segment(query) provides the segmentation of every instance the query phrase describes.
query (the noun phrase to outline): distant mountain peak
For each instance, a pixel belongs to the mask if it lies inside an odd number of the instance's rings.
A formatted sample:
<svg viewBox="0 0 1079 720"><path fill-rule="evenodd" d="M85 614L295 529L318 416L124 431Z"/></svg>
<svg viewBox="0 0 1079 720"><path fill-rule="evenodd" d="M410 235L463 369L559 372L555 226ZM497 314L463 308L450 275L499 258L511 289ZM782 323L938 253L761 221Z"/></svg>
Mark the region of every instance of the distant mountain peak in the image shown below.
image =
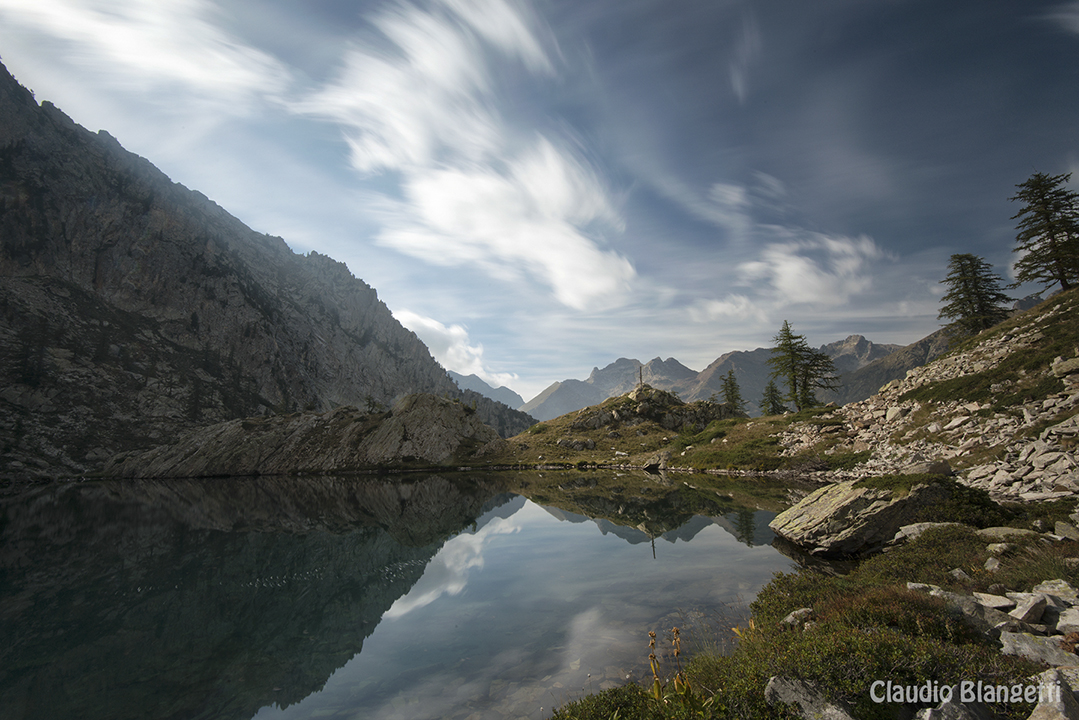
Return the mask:
<svg viewBox="0 0 1079 720"><path fill-rule="evenodd" d="M714 393L721 393L724 378L732 369L751 413L755 412L771 371L767 363L772 353L771 348L759 348L749 351L731 351L721 355L700 372L692 370L673 357L664 360L659 355L643 365L636 359L621 358L602 368L594 368L587 380L567 380L553 384L521 408L538 419L547 420L628 392L634 388L641 378L654 387L676 393L683 401L708 400ZM841 340L823 345L819 349L833 359L840 374L851 373L900 349L899 345L874 343L860 334L852 334Z"/></svg>

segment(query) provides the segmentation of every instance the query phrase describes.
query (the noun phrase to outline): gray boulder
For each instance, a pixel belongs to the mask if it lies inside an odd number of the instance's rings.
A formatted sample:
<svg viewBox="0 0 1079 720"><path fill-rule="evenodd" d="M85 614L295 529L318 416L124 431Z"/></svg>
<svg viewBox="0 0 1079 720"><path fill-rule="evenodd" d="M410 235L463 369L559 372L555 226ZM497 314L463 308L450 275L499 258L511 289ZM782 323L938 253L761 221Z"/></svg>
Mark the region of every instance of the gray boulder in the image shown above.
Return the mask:
<svg viewBox="0 0 1079 720"><path fill-rule="evenodd" d="M995 720L995 715L984 705L980 703L959 703L954 701L943 702L935 708L928 708L920 710L915 716L916 720Z"/></svg>
<svg viewBox="0 0 1079 720"><path fill-rule="evenodd" d="M843 703L834 703L828 700L816 685L802 680L780 676L772 676L765 689L765 700L770 705L781 703L797 706L803 718L807 720L854 720L851 708Z"/></svg>
<svg viewBox="0 0 1079 720"><path fill-rule="evenodd" d="M948 485L933 483L916 485L904 496L891 490L857 486L859 481L845 481L819 489L773 519L769 526L777 535L816 554L833 555L851 555L873 550L891 541L903 526L911 525L925 509L950 497L951 489Z"/></svg>
<svg viewBox="0 0 1079 720"><path fill-rule="evenodd" d="M1044 698L1035 708L1027 720L1079 720L1079 702L1075 699L1072 688L1066 673L1057 668L1053 668L1036 676L1037 683L1045 689Z"/></svg>
<svg viewBox="0 0 1079 720"><path fill-rule="evenodd" d="M1002 654L1016 655L1047 664L1053 666L1066 666L1079 664L1079 657L1060 648L1058 639L1035 636L1029 633L1016 633L1004 631L1000 635L1000 640L1003 646Z"/></svg>
<svg viewBox="0 0 1079 720"><path fill-rule="evenodd" d="M969 625L979 632L995 639L1000 636L1002 630L1016 630L1024 627L1020 620L992 607L988 607L980 602L973 596L958 594L936 588L931 590L930 594L942 598L946 602L949 612L961 617Z"/></svg>

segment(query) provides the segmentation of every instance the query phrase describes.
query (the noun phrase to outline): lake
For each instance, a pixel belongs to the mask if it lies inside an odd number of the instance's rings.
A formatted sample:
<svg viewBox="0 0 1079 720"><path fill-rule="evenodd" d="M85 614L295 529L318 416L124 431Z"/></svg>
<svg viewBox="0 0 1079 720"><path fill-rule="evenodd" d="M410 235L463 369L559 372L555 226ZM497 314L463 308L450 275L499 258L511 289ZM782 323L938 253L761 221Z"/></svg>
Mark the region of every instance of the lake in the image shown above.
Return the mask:
<svg viewBox="0 0 1079 720"><path fill-rule="evenodd" d="M536 718L585 693L649 677L647 633L683 625L685 644L713 642L745 613L745 605L774 574L795 564L772 547L768 523L775 514L718 489L655 476L591 472L339 478L273 478L69 483L36 487L0 499L0 707L12 718Z"/></svg>

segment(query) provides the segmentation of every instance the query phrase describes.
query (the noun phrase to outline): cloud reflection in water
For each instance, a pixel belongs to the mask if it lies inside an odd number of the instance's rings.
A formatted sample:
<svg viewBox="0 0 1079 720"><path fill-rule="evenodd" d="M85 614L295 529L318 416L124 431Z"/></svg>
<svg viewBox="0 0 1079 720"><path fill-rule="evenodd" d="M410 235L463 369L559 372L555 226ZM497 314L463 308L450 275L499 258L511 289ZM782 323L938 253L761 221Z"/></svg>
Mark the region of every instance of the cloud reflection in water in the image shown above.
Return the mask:
<svg viewBox="0 0 1079 720"><path fill-rule="evenodd" d="M425 607L445 594L454 596L459 594L467 584L469 572L472 568L483 568L483 550L493 536L517 533L521 530L520 524L510 519L497 518L473 534L462 534L450 539L429 564L424 574L408 594L398 599L384 615L383 619L397 619L418 608Z"/></svg>

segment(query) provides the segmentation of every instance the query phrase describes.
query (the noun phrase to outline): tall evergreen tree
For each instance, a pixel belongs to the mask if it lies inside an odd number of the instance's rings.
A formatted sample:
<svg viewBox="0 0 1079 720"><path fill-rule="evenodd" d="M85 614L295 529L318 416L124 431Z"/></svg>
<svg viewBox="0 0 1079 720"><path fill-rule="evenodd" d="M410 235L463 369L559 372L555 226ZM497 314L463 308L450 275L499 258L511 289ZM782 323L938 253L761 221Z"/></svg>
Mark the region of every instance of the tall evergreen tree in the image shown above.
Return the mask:
<svg viewBox="0 0 1079 720"><path fill-rule="evenodd" d="M789 410L783 403L783 398L773 379L769 379L764 391L761 405L762 413L767 416L772 415L777 415L785 413Z"/></svg>
<svg viewBox="0 0 1079 720"><path fill-rule="evenodd" d="M1015 264L1016 280L1011 287L1030 281L1043 283L1047 287L1059 281L1062 290L1068 290L1074 281L1079 280L1079 194L1062 187L1071 178L1071 173L1052 176L1036 171L1028 180L1016 186L1020 191L1009 200L1024 202L1023 208L1011 219L1018 219L1017 246L1012 250L1023 254Z"/></svg>
<svg viewBox="0 0 1079 720"><path fill-rule="evenodd" d="M804 349L808 348L804 336L795 334L788 321L785 320L779 332L773 339L774 345L772 353L767 362L772 369L769 379L781 378L786 379L788 391L783 398L784 401L797 403L800 378L800 357Z"/></svg>
<svg viewBox="0 0 1079 720"><path fill-rule="evenodd" d="M801 360L801 380L799 384L799 398L796 404L799 410L820 405L814 390L821 389L836 390L840 384L833 360L825 353L808 347L804 349Z"/></svg>
<svg viewBox="0 0 1079 720"><path fill-rule="evenodd" d="M949 290L941 300L946 303L937 318L949 318L954 321L947 326L955 335L974 335L1006 319L1008 311L1004 304L1013 301L1000 291L1001 279L991 271L991 265L982 258L972 254L952 254L949 266L950 272L941 283L948 285Z"/></svg>
<svg viewBox="0 0 1079 720"><path fill-rule="evenodd" d="M815 389L836 389L839 385L834 363L826 354L810 347L803 336L793 332L788 321L784 321L779 333L773 338L774 346L768 363L772 368L770 379L783 378L787 381L788 393L781 399L794 404L798 411L818 404L814 393Z"/></svg>
<svg viewBox="0 0 1079 720"><path fill-rule="evenodd" d="M730 368L723 380L722 391L724 402L733 414L738 415L746 415L745 402L741 395L739 385L735 377L733 368Z"/></svg>

